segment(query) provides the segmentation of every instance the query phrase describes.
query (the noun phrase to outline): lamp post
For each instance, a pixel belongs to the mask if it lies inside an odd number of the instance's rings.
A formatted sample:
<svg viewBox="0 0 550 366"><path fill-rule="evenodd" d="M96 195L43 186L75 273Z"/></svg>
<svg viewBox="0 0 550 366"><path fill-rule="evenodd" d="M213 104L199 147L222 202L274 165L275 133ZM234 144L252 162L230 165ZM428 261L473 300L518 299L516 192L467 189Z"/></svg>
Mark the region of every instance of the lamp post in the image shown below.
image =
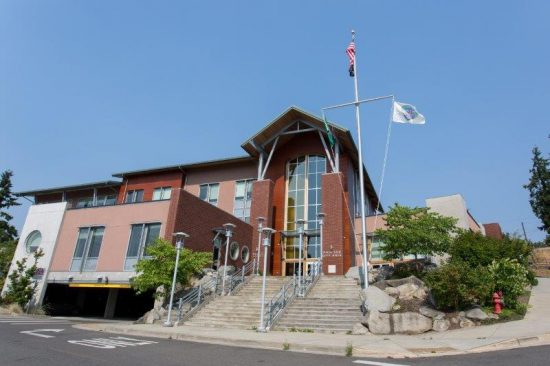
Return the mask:
<svg viewBox="0 0 550 366"><path fill-rule="evenodd" d="M227 265L230 239L232 238L233 229L237 226L231 223L227 223L222 226L225 228L226 243L225 258L223 275L222 282L222 295L225 295L225 285L227 269Z"/></svg>
<svg viewBox="0 0 550 366"><path fill-rule="evenodd" d="M263 273L262 284L261 303L260 322L259 326L258 331L265 332L266 328L264 322L265 300L266 277L267 267L267 263L268 249L270 246L271 235L277 231L267 227L262 230L264 234L263 242L264 252Z"/></svg>
<svg viewBox="0 0 550 366"><path fill-rule="evenodd" d="M260 257L261 253L262 237L263 222L265 221L265 217L258 217L257 219L258 223L258 227L257 230L259 234L258 236L258 240L256 258L256 275L259 274Z"/></svg>
<svg viewBox="0 0 550 366"><path fill-rule="evenodd" d="M303 246L304 226L306 221L304 219L300 219L295 222L299 225L298 231L299 233L299 258L298 279L298 283L299 295L302 296L302 269L303 251L302 253Z"/></svg>
<svg viewBox="0 0 550 366"><path fill-rule="evenodd" d="M324 223L325 213L320 212L319 214L318 212L318 218L320 234L320 273L323 273L323 227Z"/></svg>
<svg viewBox="0 0 550 366"><path fill-rule="evenodd" d="M177 273L178 266L179 262L180 252L184 245L184 239L189 237L189 235L183 232L178 232L173 234L174 237L176 237L176 259L174 269L170 298L168 310L167 319L163 326L170 327L174 325L171 320L171 316L173 304L173 300L175 288Z"/></svg>

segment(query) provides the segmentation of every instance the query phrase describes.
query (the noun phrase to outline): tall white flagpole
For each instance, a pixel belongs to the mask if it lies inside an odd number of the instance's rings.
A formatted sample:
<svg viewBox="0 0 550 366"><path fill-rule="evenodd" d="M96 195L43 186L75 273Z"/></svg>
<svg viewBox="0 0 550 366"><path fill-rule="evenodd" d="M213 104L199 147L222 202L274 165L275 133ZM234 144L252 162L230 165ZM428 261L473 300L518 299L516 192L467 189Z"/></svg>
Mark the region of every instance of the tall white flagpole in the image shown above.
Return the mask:
<svg viewBox="0 0 550 366"><path fill-rule="evenodd" d="M364 175L363 169L362 148L361 128L360 119L360 108L358 88L357 59L357 50L355 50L353 67L354 69L355 104L355 111L357 128L359 157L359 174L360 188L361 210L362 243L363 251L363 266L365 290L369 287L368 279L368 267L367 236L367 229L365 208ZM352 29L352 40L355 44L355 31Z"/></svg>

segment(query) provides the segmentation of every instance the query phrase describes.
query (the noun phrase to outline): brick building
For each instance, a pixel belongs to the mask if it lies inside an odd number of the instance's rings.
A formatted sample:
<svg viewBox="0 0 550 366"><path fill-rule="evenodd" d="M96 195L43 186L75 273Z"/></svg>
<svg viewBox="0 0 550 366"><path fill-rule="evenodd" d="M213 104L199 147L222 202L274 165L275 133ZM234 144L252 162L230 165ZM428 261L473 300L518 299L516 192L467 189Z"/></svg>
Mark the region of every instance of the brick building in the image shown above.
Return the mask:
<svg viewBox="0 0 550 366"><path fill-rule="evenodd" d="M361 264L358 188L358 153L350 132L340 126L329 124L334 144L330 144L323 120L292 106L241 145L247 154L240 157L119 173L112 175L118 180L22 192L18 195L34 198L21 234L15 260L29 255L40 246L47 254L40 261L39 289L35 304L52 303L61 308L74 309L74 313L107 316L136 316L150 305L150 295L140 303L130 286L135 263L144 256L146 247L158 236L171 240L173 233L181 231L191 234L184 246L194 250L212 252L212 266L216 268L224 254L223 237L219 235L219 228L225 223L236 224L229 264L239 267L256 257L259 235L257 227L260 218L264 218L263 225L275 229L269 255L269 271L272 275L285 276L297 273L300 260L305 274L313 263L322 262L323 272L328 275L342 275L352 266ZM379 202L369 177L366 173L365 191L367 214L372 214ZM303 229L302 256L299 252L299 233ZM325 215L321 236L320 213Z"/></svg>

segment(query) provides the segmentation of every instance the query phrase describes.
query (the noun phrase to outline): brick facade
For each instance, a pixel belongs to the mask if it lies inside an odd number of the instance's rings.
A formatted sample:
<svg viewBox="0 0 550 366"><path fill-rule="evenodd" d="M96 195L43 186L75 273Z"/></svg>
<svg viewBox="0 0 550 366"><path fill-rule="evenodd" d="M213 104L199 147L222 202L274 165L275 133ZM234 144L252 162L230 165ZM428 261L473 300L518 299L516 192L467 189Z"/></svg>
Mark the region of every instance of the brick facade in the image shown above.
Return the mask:
<svg viewBox="0 0 550 366"><path fill-rule="evenodd" d="M143 201L151 201L152 199L154 189L162 187L172 187L172 194L174 190L184 187L185 174L180 171L171 171L169 172L135 175L124 177L117 200L117 203L121 204L125 202L125 197L127 192L133 190L144 190Z"/></svg>
<svg viewBox="0 0 550 366"><path fill-rule="evenodd" d="M260 234L257 230L257 217L263 217L266 219L263 224L264 227L273 227L273 211L272 207L274 183L270 180L260 180L253 183L251 210L251 222L254 227L252 235L252 242L253 254L257 253L257 249ZM268 258L273 258L274 237L272 240L272 244ZM271 262L267 265L270 272L272 270ZM262 248L260 258L263 258L263 250Z"/></svg>
<svg viewBox="0 0 550 366"><path fill-rule="evenodd" d="M173 190L174 200L176 209L174 213L171 204L169 215L173 215L173 228L172 233L183 231L191 236L185 240L185 247L198 251L213 252L213 246L212 241L215 235L213 228L222 228L224 223L231 223L236 225L231 242L238 242L241 250L246 245L251 251L250 259L252 256L252 234L253 230L252 226L228 213L202 200L190 193L182 189ZM235 261L228 259L228 264L236 266L240 268L243 264L240 257ZM225 245L221 253L221 258L224 258L225 252Z"/></svg>

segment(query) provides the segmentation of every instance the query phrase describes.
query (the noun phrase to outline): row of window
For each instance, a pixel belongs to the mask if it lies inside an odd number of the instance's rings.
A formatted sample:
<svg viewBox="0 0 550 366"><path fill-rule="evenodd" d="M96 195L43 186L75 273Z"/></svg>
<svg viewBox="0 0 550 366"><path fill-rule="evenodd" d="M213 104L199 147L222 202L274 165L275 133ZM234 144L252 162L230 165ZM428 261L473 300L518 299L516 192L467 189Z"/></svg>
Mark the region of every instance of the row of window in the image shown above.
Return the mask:
<svg viewBox="0 0 550 366"><path fill-rule="evenodd" d="M153 201L162 200L166 200L170 199L171 195L172 187L159 187L154 189L152 199ZM136 203L143 202L144 192L143 188L138 190L129 190L126 194L125 203Z"/></svg>
<svg viewBox="0 0 550 366"><path fill-rule="evenodd" d="M82 272L91 271L95 271L101 249L103 236L105 231L105 227L101 226L95 227L86 227L80 228L75 249L70 267L70 271ZM141 224L135 224L131 226L131 231L124 266L124 271L133 271L134 267L138 260L146 256L146 249L152 242L160 236L161 223L145 223Z"/></svg>
<svg viewBox="0 0 550 366"><path fill-rule="evenodd" d="M252 190L254 179L248 179L246 180L240 180L235 182L235 193L233 215L246 222L250 222L250 213ZM218 205L219 191L219 183L200 184L199 193L199 198L216 206Z"/></svg>

